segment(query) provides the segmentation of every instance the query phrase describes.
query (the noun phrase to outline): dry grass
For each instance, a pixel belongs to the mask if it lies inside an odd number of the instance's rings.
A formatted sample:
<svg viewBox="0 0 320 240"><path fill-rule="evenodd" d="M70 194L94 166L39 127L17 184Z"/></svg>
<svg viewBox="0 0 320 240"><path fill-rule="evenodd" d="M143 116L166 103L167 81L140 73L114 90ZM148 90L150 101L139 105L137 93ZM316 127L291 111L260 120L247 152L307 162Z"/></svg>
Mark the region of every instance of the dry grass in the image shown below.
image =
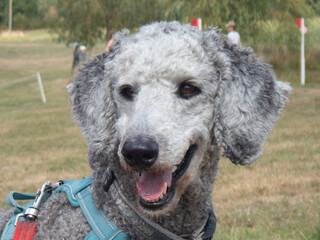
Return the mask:
<svg viewBox="0 0 320 240"><path fill-rule="evenodd" d="M296 88L290 96L290 100L265 145L263 156L254 164L244 167L234 165L227 159L221 159L213 196L218 223L215 239L282 239L320 239L319 215L320 211L320 87L316 88ZM56 181L61 178L80 178L91 173L86 161L86 146L78 128L70 116L70 106L65 89L72 61L72 49L49 41L46 33L36 32L36 36L25 34L25 39L0 39L0 83L10 81L40 71L42 78L48 103L42 104L36 80L32 80L0 87L0 207L6 207L5 197L10 190L33 192L46 180Z"/></svg>

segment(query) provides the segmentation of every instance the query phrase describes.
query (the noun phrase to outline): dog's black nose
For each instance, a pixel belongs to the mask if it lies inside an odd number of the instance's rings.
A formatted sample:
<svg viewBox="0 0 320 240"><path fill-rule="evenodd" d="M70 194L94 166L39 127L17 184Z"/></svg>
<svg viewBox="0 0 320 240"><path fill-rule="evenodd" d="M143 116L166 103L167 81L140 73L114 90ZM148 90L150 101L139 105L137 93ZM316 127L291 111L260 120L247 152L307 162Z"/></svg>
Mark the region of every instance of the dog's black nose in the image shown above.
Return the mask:
<svg viewBox="0 0 320 240"><path fill-rule="evenodd" d="M144 169L149 167L153 165L153 164L156 160L158 156L159 150L158 143L152 139L149 138L149 137L139 136L135 138L130 138L126 140L124 144L121 152L125 159L128 164L132 167L136 169Z"/></svg>

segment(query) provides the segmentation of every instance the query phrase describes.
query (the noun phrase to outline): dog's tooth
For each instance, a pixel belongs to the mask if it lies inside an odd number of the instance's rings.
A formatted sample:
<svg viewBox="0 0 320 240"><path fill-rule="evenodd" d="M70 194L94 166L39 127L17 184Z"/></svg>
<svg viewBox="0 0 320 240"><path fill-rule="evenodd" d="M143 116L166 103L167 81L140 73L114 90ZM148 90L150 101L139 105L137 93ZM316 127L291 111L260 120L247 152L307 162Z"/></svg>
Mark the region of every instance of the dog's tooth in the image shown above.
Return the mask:
<svg viewBox="0 0 320 240"><path fill-rule="evenodd" d="M165 183L165 187L163 193L164 194L168 193L167 192L167 183Z"/></svg>
<svg viewBox="0 0 320 240"><path fill-rule="evenodd" d="M172 170L172 173L176 171L177 170L177 166L174 166Z"/></svg>
<svg viewBox="0 0 320 240"><path fill-rule="evenodd" d="M160 196L159 200L163 198L164 194L164 193Z"/></svg>

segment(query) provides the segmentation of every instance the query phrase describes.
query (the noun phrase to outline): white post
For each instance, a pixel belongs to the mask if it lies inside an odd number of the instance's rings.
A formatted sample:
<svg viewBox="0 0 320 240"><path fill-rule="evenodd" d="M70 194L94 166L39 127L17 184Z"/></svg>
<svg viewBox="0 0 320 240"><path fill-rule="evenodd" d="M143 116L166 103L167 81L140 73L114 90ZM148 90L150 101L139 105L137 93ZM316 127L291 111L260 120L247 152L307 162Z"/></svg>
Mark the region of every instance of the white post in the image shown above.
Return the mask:
<svg viewBox="0 0 320 240"><path fill-rule="evenodd" d="M301 18L301 85L305 85L305 58L304 43L305 27L304 22L304 18Z"/></svg>
<svg viewBox="0 0 320 240"><path fill-rule="evenodd" d="M9 16L8 27L8 31L11 32L12 28L12 0L9 0Z"/></svg>
<svg viewBox="0 0 320 240"><path fill-rule="evenodd" d="M200 18L198 18L198 27L201 32L202 29L202 19Z"/></svg>
<svg viewBox="0 0 320 240"><path fill-rule="evenodd" d="M42 100L45 104L46 100L43 88L42 83L41 77L39 72L36 73L36 74L38 81L39 86L42 98Z"/></svg>

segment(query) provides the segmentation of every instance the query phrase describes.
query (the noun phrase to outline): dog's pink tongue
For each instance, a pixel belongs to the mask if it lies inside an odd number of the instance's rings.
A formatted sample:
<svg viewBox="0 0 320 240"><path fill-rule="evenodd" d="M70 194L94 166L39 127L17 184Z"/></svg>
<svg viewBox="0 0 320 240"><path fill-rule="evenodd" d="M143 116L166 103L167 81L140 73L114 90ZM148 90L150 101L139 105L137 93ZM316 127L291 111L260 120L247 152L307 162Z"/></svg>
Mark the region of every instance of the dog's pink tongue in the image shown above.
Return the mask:
<svg viewBox="0 0 320 240"><path fill-rule="evenodd" d="M147 172L141 173L140 181L137 185L138 191L140 195L144 200L149 201L156 200L161 196L165 189L166 185L169 187L171 186L172 177L172 173L171 169L169 169L164 172L160 173L151 172Z"/></svg>

